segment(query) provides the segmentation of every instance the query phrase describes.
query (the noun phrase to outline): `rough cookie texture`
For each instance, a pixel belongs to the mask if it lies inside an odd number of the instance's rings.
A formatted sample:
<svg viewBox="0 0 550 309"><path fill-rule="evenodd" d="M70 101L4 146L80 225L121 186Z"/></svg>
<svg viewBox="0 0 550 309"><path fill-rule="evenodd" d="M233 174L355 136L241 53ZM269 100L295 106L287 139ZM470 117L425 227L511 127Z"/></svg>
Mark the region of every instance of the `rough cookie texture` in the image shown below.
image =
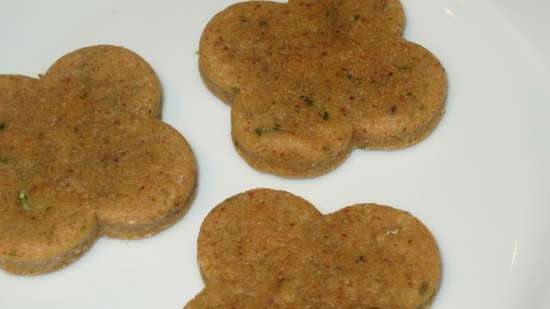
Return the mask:
<svg viewBox="0 0 550 309"><path fill-rule="evenodd" d="M160 114L161 88L156 75L145 61L129 50L113 46L94 46L78 50L60 59L39 79L13 75L0 75L0 267L17 274L39 274L55 270L72 262L90 247L99 235L121 238L137 238L153 235L178 220L188 207L196 183L196 167L194 157L185 139L176 130L155 118Z"/></svg>
<svg viewBox="0 0 550 309"><path fill-rule="evenodd" d="M440 257L436 243L428 229L417 219L408 213L390 207L368 204L350 206L332 214L323 216L308 202L287 192L264 189L257 189L234 196L221 203L207 217L202 225L198 242L198 260L205 283L205 289L183 308L188 309L205 309L308 308L423 309L429 306L439 286L441 271Z"/></svg>
<svg viewBox="0 0 550 309"><path fill-rule="evenodd" d="M204 80L209 89L224 101L232 105L232 135L239 154L252 166L262 171L289 177L312 177L328 172L344 160L353 148L384 149L398 149L417 143L427 136L438 123L443 112L447 88L446 72L437 59L423 47L405 40L401 37L405 21L402 7L399 0L296 0L288 3L257 1L237 3L217 14L206 27L201 38L199 67Z"/></svg>

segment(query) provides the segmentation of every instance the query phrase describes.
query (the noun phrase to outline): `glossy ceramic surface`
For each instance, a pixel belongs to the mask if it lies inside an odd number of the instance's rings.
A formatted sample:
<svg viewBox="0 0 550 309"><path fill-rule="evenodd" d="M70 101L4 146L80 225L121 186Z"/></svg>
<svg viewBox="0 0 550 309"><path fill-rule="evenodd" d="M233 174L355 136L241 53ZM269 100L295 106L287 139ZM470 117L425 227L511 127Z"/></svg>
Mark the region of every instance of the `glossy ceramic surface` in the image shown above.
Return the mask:
<svg viewBox="0 0 550 309"><path fill-rule="evenodd" d="M440 125L428 140L410 149L392 152L354 151L349 160L328 176L310 180L289 180L259 173L249 167L234 151L230 137L230 109L208 92L199 78L196 53L201 32L210 17L234 1L211 0L193 1L108 1L38 1L3 1L0 5L0 72L38 75L62 55L77 48L102 43L122 45L135 51L148 60L161 78L164 89L164 119L185 135L195 151L200 171L199 191L190 211L179 224L154 238L140 241L100 239L89 253L70 267L52 274L38 277L17 277L0 271L0 308L135 308L180 308L203 287L196 260L196 240L202 220L215 205L231 195L257 186L284 189L308 199L327 213L353 203L372 202L392 205L412 212L429 226L439 242L444 264L444 275L441 288L432 309L475 309L550 308L550 101L550 38L546 33L550 26L547 18L550 2L542 0L403 0L408 20L406 37L427 47L437 55L448 71L450 84L447 111Z"/></svg>

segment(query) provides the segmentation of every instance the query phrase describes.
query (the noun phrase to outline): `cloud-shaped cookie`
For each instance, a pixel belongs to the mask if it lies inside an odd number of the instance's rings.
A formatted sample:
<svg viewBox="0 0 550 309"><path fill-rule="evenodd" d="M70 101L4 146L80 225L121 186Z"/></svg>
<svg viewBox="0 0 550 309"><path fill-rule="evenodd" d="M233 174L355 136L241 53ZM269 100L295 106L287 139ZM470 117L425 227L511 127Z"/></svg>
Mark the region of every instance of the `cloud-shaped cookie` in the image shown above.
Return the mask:
<svg viewBox="0 0 550 309"><path fill-rule="evenodd" d="M436 243L428 229L417 219L408 213L384 206L366 204L350 206L332 214L323 216L308 202L287 192L264 189L257 189L234 196L221 203L208 215L202 225L198 242L198 259L205 284L204 290L186 305L184 309L215 309L236 308L245 309L268 308L310 308L423 309L429 306L439 286L441 271L440 257Z"/></svg>
<svg viewBox="0 0 550 309"><path fill-rule="evenodd" d="M179 219L188 207L196 183L196 167L193 154L185 139L174 129L157 119L160 113L161 91L159 81L150 66L136 54L124 48L104 45L80 49L61 58L39 79L15 75L0 75L0 185L0 267L10 272L21 274L39 274L55 270L72 262L90 247L97 237L138 238L152 235L162 230Z"/></svg>
<svg viewBox="0 0 550 309"><path fill-rule="evenodd" d="M443 112L447 86L446 73L437 59L423 47L405 40L401 37L404 26L404 13L399 0L291 0L288 4L265 1L252 1L235 4L217 14L209 23L203 33L200 45L200 70L207 87L224 101L232 105L232 134L237 151L252 166L262 171L290 177L312 177L328 172L343 161L353 148L384 149L398 149L417 143L427 136L437 124Z"/></svg>

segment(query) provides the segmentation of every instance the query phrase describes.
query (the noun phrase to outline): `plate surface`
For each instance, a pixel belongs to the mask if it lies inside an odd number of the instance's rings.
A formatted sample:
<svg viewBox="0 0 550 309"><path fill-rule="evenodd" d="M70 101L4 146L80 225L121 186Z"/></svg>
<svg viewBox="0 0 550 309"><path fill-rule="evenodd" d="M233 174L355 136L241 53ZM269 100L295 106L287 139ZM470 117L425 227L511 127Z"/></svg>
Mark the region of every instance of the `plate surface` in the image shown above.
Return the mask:
<svg viewBox="0 0 550 309"><path fill-rule="evenodd" d="M550 308L550 161L550 40L545 29L550 29L550 21L546 18L550 3L543 0L403 0L408 20L406 37L425 46L437 55L448 71L450 83L447 112L434 134L418 146L395 152L355 151L345 163L328 176L310 180L289 180L258 173L245 164L232 147L230 136L230 109L207 91L199 78L196 53L202 29L213 15L235 1L223 0L181 1L108 1L3 1L0 5L0 74L16 73L37 76L62 55L77 48L102 43L121 45L130 48L145 58L160 76L164 89L164 119L184 134L192 146L198 159L200 178L198 194L189 212L180 223L154 238L138 241L100 239L84 257L66 269L49 275L28 278L9 275L0 271L0 308L136 308L180 308L203 287L196 260L196 241L202 220L214 206L229 196L254 187L268 187L288 190L309 200L326 213L354 203L373 202L392 205L412 212L429 226L438 240L444 263L444 275L441 288L432 309L469 308Z"/></svg>

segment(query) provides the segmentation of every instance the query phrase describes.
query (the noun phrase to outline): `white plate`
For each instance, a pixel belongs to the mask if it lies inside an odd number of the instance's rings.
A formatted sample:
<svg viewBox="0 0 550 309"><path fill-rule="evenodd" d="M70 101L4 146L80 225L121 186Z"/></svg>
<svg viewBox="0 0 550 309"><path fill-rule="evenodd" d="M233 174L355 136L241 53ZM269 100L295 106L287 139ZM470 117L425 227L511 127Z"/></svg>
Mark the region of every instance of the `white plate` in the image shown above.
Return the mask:
<svg viewBox="0 0 550 309"><path fill-rule="evenodd" d="M196 259L196 240L202 219L218 203L227 197L253 187L268 187L284 189L307 198L326 213L356 202L376 202L392 205L413 212L429 226L439 242L444 262L444 278L433 309L470 308L550 308L550 130L550 40L548 36L550 3L544 0L403 0L408 18L406 37L424 45L436 54L448 70L450 89L446 115L433 135L416 147L396 152L357 151L332 174L312 180L288 180L258 173L245 164L231 146L229 108L208 92L199 78L196 52L201 31L211 16L234 1L209 0L195 1L109 1L38 0L34 1L3 1L0 5L0 72L36 75L43 72L60 56L77 48L100 43L123 45L142 55L154 68L162 80L165 96L164 119L183 133L191 144L198 159L200 174L198 195L190 211L180 223L157 237L141 241L99 240L83 258L64 270L40 277L19 277L0 272L0 308L136 308L180 308L203 288Z"/></svg>

